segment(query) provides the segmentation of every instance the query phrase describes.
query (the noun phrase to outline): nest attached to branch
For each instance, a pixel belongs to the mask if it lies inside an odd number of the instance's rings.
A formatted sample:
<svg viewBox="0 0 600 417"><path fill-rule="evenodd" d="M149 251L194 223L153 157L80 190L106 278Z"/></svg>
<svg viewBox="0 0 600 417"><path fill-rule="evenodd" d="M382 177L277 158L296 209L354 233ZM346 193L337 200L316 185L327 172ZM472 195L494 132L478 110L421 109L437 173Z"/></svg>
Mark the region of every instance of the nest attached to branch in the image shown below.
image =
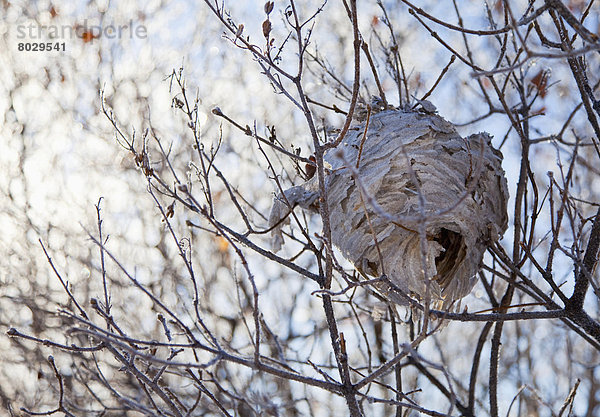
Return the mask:
<svg viewBox="0 0 600 417"><path fill-rule="evenodd" d="M385 274L397 291L390 291L390 285L377 285L391 301L404 305L408 301L398 295L398 290L424 301L427 284L431 301L439 301L447 309L471 291L486 248L499 239L507 227L507 184L501 164L502 154L491 146L491 137L486 133L478 133L462 139L452 124L432 112L390 110L370 116L367 133L363 123L352 128L338 148L326 153L326 183L333 244L361 273L377 277ZM274 230L274 249L279 250L283 242L280 221L297 205L305 209L318 212L319 196L317 176L303 184L289 189L275 199L269 221L272 226L280 223Z"/></svg>

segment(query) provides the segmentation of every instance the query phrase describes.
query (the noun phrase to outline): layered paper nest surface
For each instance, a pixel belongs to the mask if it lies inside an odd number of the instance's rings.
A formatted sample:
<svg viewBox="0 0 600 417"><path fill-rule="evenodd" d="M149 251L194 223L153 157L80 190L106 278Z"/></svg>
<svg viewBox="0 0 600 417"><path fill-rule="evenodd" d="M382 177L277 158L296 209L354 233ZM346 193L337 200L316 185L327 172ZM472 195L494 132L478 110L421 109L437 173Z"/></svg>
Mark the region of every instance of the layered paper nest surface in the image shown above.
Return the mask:
<svg viewBox="0 0 600 417"><path fill-rule="evenodd" d="M488 133L478 133L462 139L453 125L436 114L423 112L390 110L372 115L365 137L365 122L352 128L338 148L330 151L324 158L328 164L326 180L333 243L360 272L372 276L384 274L397 288L419 300L424 299L426 284L432 301L441 301L444 306L451 305L471 291L486 248L499 239L507 227L507 184L501 164L502 154L492 147ZM317 212L319 203L318 180L316 176L303 184L289 189L275 199L269 222L275 226L295 205ZM275 250L282 245L281 223L273 232ZM418 231L424 221L426 236L422 246ZM388 287L387 295L394 301L405 305L406 300L391 294Z"/></svg>

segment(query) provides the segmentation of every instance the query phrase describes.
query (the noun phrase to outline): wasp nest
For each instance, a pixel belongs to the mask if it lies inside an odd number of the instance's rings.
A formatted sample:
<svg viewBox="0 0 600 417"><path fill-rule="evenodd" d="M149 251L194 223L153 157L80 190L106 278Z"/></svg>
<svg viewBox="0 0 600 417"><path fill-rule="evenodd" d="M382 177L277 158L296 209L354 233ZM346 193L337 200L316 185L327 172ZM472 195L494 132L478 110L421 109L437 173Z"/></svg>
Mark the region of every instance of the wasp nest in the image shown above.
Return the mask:
<svg viewBox="0 0 600 417"><path fill-rule="evenodd" d="M462 139L452 124L432 112L390 110L371 115L366 135L364 122L350 130L338 148L326 154L326 182L333 243L360 272L373 276L385 274L395 287L423 301L427 284L431 299L448 307L471 291L485 250L493 242L498 240L507 227L507 184L501 164L502 154L491 146L491 137L486 133L478 133ZM277 251L282 244L281 221L295 205L317 212L319 203L318 180L316 176L303 184L285 191L285 197L277 196L271 212L270 221L271 226L281 223L274 230L274 246ZM391 291L385 291L391 300L403 304L407 301ZM418 232L420 224L426 226L424 243Z"/></svg>

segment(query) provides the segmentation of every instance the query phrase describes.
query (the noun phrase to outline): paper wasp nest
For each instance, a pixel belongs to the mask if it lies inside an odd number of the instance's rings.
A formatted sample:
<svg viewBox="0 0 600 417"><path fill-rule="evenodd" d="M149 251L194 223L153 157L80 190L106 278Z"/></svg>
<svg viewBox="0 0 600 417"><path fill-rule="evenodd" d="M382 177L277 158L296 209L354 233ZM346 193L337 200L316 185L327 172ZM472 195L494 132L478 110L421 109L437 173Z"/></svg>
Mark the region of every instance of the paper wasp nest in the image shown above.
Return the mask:
<svg viewBox="0 0 600 417"><path fill-rule="evenodd" d="M371 115L366 137L363 123L350 130L339 147L328 152L325 157L327 164L326 182L333 243L342 253L362 273L377 277L385 272L390 281L406 293L420 300L424 298L426 282L430 282L430 298L446 307L471 292L485 249L493 242L498 240L507 227L507 184L501 164L502 154L491 146L491 137L485 132L462 138L451 123L434 113L392 110ZM271 212L270 224L275 226L290 210L287 204L318 212L318 180L316 175L304 184L285 191L285 198L277 196ZM423 252L420 245L418 215L426 214L425 277L422 266ZM274 231L274 246L277 251L283 243L280 224ZM397 303L406 304L406 300L380 286L388 297ZM352 170L345 165L351 164L359 181L354 180ZM376 235L381 257L378 252L372 230ZM422 211L419 192L425 202ZM345 157L340 158L340 149Z"/></svg>

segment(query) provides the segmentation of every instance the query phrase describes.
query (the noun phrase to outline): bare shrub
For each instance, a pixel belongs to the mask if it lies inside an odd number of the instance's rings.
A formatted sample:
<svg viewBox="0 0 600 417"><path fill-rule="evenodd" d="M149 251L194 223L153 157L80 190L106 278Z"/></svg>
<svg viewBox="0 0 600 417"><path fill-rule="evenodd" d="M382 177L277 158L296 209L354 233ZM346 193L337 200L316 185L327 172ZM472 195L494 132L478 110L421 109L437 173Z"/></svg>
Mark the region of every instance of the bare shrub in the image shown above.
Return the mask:
<svg viewBox="0 0 600 417"><path fill-rule="evenodd" d="M163 80L123 79L103 53L112 49L100 42L95 51L108 82L93 84L102 94L94 104L82 109L75 100L53 116L75 115L68 120L83 120L77 130L102 141L83 157L97 181L111 183L94 200L93 218L81 218L58 198L47 209L26 190L36 160L27 147L31 138L19 105L40 75L16 72L6 87L7 146L16 157L1 160L11 171L2 185L2 221L12 227L2 241L2 323L9 337L3 341L0 399L10 415L41 415L271 415L592 416L598 414L599 287L597 266L600 243L598 81L597 3L539 1L450 2L366 1L237 3L205 0L192 46L183 52L200 56L164 76L165 63L139 71ZM480 220L497 226L485 242L486 254L474 252L465 271L453 271L465 285L458 289L464 307L442 305L444 282L435 282L437 272L445 269L440 246L450 252L453 228L443 226L470 203L505 200L504 185L482 187L478 199L467 180L461 192L440 198L437 218L418 213L409 227L419 263L412 270L411 284L395 289L394 276L406 270L383 271L395 249L375 240L358 244L338 238L347 219L324 203L339 190L326 184L333 170L344 167L363 200L353 202L370 214L362 217L372 236L383 219L400 220L369 191L368 180L382 177L359 172L347 155L332 163L342 144L363 139L351 128L375 122L391 108L451 121L458 137L489 138L504 155L502 165L508 179L509 227L501 241L496 240L506 226L502 208L490 203L492 218L461 219L478 237ZM440 194L428 195L415 168L414 200L423 209ZM56 98L62 74L48 72L44 89ZM279 230L286 242L281 251L272 251L271 232ZM269 224L269 209L279 195L279 215ZM76 59L61 63L66 74L79 68ZM287 189L310 194L284 202ZM469 142L477 175L477 140ZM53 210L66 215L68 221L53 219ZM119 200L121 217L109 206ZM16 5L1 5L9 17ZM51 116L35 129L54 124Z"/></svg>

